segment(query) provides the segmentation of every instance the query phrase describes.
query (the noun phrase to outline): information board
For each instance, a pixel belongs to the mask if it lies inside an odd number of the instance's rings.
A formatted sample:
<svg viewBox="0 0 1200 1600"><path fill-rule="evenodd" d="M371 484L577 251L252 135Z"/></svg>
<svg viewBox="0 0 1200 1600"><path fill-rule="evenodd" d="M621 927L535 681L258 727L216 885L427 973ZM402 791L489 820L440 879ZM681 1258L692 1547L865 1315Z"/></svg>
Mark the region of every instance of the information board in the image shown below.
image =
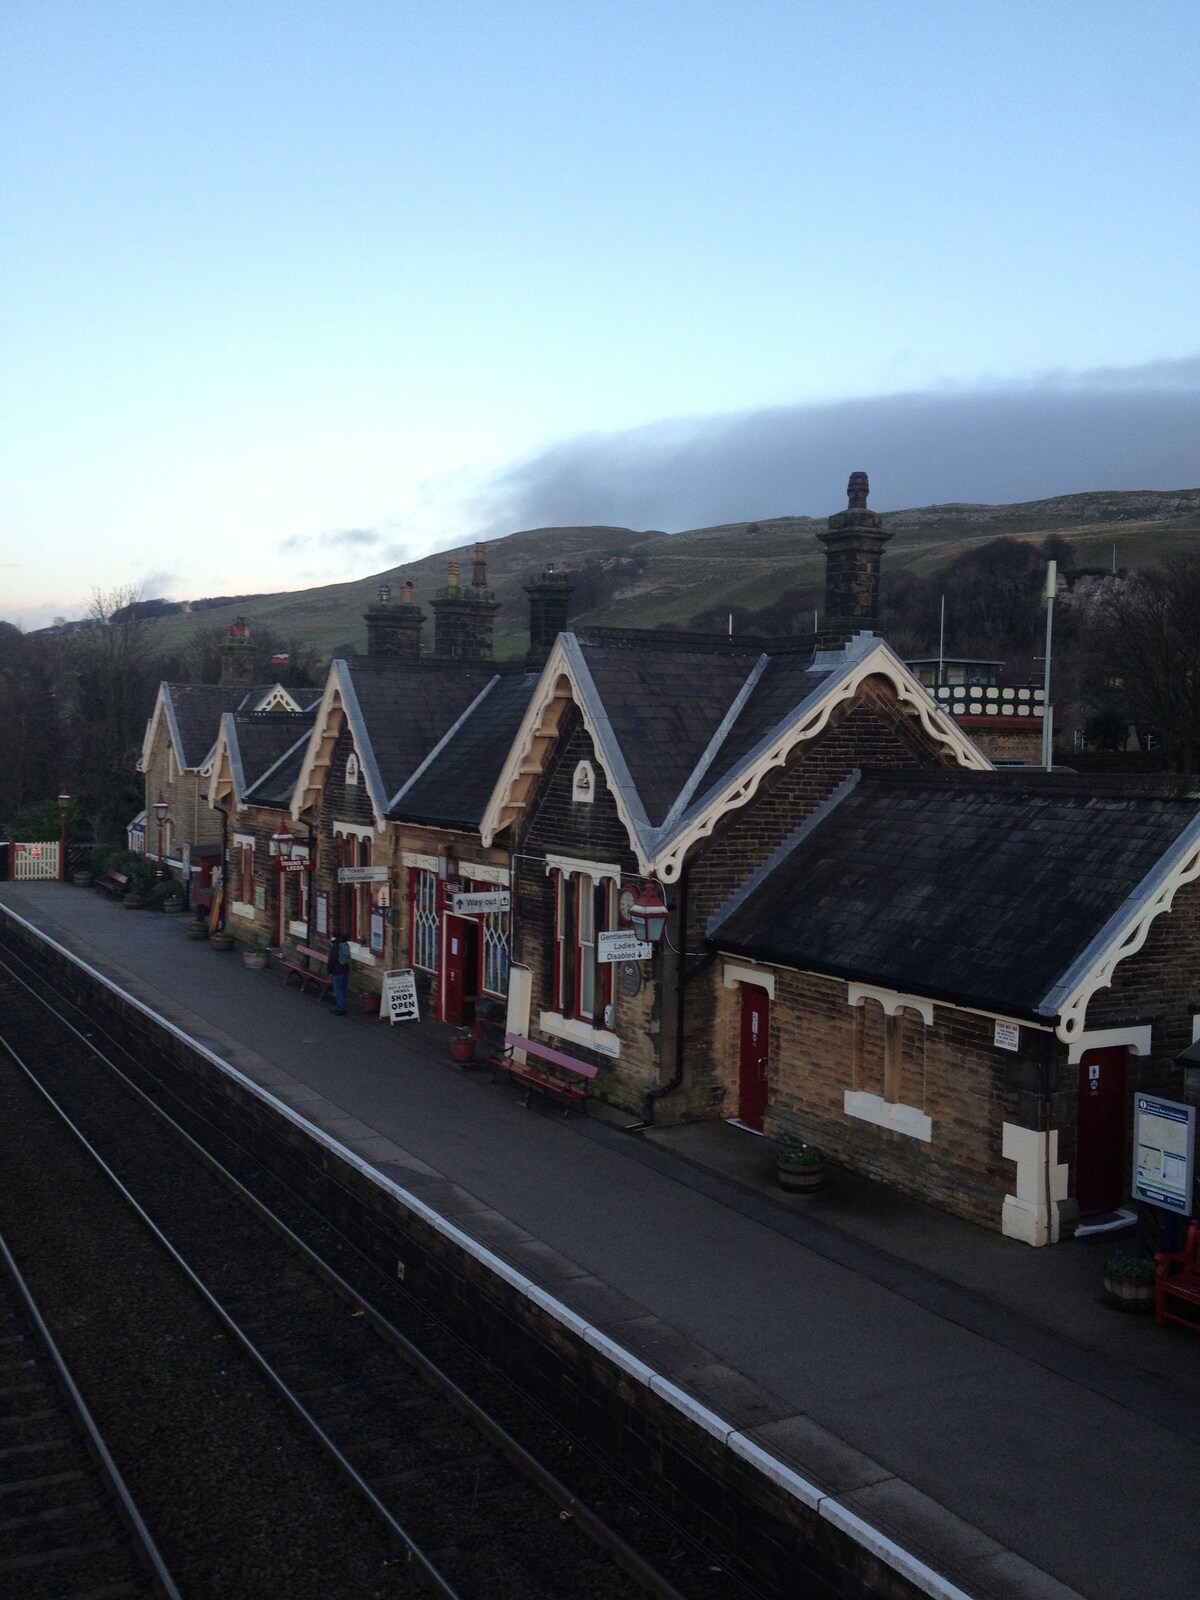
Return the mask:
<svg viewBox="0 0 1200 1600"><path fill-rule="evenodd" d="M597 935L597 958L600 963L611 963L648 960L652 957L653 949L652 944L640 942L632 931L621 930L614 932L602 932Z"/></svg>
<svg viewBox="0 0 1200 1600"><path fill-rule="evenodd" d="M392 1023L411 1020L420 1021L414 970L410 968L387 971L383 974L382 1002L380 1010L380 1019Z"/></svg>
<svg viewBox="0 0 1200 1600"><path fill-rule="evenodd" d="M1139 1094L1135 1101L1135 1159L1133 1197L1179 1215L1191 1216L1193 1187L1196 1107Z"/></svg>

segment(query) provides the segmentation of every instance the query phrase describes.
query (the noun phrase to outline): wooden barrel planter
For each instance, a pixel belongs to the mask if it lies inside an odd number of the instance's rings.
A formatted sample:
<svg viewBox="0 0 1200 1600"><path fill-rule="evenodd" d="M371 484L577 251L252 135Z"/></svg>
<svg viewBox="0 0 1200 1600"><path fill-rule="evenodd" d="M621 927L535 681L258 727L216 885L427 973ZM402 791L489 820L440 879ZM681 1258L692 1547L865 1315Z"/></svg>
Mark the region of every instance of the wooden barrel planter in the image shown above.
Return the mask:
<svg viewBox="0 0 1200 1600"><path fill-rule="evenodd" d="M469 1064L473 1061L476 1044L476 1038L472 1035L462 1035L452 1039L449 1043L453 1061L461 1065Z"/></svg>
<svg viewBox="0 0 1200 1600"><path fill-rule="evenodd" d="M206 922L194 920L187 925L187 938L197 941L209 939L209 932Z"/></svg>
<svg viewBox="0 0 1200 1600"><path fill-rule="evenodd" d="M1155 1305L1155 1263L1148 1258L1131 1253L1114 1256L1104 1263L1103 1284L1106 1302L1115 1309L1135 1314L1144 1314L1153 1310Z"/></svg>
<svg viewBox="0 0 1200 1600"><path fill-rule="evenodd" d="M222 933L210 933L208 942L211 949L221 952L231 952L234 947L234 940L232 934Z"/></svg>
<svg viewBox="0 0 1200 1600"><path fill-rule="evenodd" d="M823 1156L817 1151L807 1146L780 1149L775 1164L778 1185L787 1192L799 1194L814 1194L823 1187L825 1179L825 1166Z"/></svg>

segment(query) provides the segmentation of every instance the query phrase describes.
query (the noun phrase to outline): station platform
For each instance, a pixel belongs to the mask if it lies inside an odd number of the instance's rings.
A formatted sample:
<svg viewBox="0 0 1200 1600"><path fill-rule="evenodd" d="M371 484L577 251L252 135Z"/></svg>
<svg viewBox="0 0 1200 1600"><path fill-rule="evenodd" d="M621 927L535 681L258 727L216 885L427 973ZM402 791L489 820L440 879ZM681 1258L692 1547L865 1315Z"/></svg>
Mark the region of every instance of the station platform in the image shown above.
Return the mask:
<svg viewBox="0 0 1200 1600"><path fill-rule="evenodd" d="M361 1014L335 1018L329 1006L284 984L278 968L256 971L185 936L184 918L128 910L96 893L60 884L2 883L0 906L23 918L337 1139L350 1137L429 1204L453 1191L455 1225L524 1267L539 1246L576 1265L563 1297L646 1363L668 1355L675 1371L704 1373L703 1404L718 1409L722 1393L782 1461L850 1506L889 1560L894 1547L931 1571L927 1592L1052 1600L1158 1600L1195 1594L1200 1547L1194 1511L1200 1495L1200 1337L1108 1309L1101 1296L1101 1261L1130 1235L1090 1237L1035 1251L835 1169L821 1194L801 1199L777 1190L770 1142L724 1122L644 1129L619 1114L563 1115L451 1062L448 1027L430 1021L395 1026Z"/></svg>

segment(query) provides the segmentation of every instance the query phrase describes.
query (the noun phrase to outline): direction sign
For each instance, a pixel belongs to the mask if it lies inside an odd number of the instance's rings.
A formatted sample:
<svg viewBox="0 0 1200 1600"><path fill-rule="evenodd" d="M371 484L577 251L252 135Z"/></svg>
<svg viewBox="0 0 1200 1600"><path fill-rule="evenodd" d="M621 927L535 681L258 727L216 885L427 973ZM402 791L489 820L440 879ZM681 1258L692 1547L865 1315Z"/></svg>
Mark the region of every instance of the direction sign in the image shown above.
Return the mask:
<svg viewBox="0 0 1200 1600"><path fill-rule="evenodd" d="M602 932L597 935L597 958L600 963L610 963L647 960L651 958L653 953L653 945L638 940L632 930L622 930L614 932Z"/></svg>
<svg viewBox="0 0 1200 1600"><path fill-rule="evenodd" d="M489 891L487 892L455 892L450 897L450 908L456 914L477 914L506 911L510 909L510 891Z"/></svg>
<svg viewBox="0 0 1200 1600"><path fill-rule="evenodd" d="M342 884L383 883L388 881L389 869L385 866L363 866L359 867L339 867L336 880Z"/></svg>
<svg viewBox="0 0 1200 1600"><path fill-rule="evenodd" d="M414 970L410 968L386 971L383 976L383 987L380 1019L392 1024L405 1020L419 1021L419 1009Z"/></svg>

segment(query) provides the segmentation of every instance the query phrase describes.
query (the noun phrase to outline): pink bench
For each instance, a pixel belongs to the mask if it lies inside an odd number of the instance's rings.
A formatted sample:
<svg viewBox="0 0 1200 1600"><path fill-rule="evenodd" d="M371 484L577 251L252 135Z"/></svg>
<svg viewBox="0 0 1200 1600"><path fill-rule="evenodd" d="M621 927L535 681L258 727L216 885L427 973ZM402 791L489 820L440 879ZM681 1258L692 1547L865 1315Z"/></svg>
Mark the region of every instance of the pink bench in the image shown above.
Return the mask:
<svg viewBox="0 0 1200 1600"><path fill-rule="evenodd" d="M574 1103L581 1105L585 1113L589 1094L588 1081L597 1076L598 1067L519 1034L506 1033L504 1049L489 1056L494 1081L497 1072L503 1071L509 1079L525 1090L524 1104L528 1106L534 1092L562 1100L565 1115ZM545 1063L545 1067L514 1059L516 1050Z"/></svg>

